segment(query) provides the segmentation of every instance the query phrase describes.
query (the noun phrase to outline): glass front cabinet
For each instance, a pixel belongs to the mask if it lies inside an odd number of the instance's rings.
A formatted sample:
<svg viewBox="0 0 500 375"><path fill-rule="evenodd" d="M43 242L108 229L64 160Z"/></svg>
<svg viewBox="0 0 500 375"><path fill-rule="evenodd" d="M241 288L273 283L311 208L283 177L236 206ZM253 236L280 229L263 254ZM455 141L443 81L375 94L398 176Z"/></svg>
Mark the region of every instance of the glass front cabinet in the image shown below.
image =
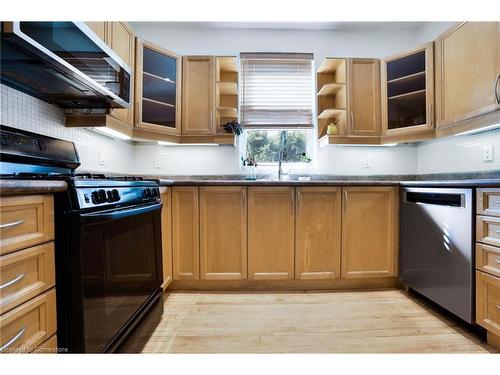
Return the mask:
<svg viewBox="0 0 500 375"><path fill-rule="evenodd" d="M181 68L182 62L180 56L174 53L137 38L136 43L136 106L135 127L147 130L164 133L179 134L181 130Z"/></svg>
<svg viewBox="0 0 500 375"><path fill-rule="evenodd" d="M413 139L411 140L431 138L434 134L434 68L433 45L432 42L406 52L386 58L382 63L382 122L384 138L393 138L398 140Z"/></svg>

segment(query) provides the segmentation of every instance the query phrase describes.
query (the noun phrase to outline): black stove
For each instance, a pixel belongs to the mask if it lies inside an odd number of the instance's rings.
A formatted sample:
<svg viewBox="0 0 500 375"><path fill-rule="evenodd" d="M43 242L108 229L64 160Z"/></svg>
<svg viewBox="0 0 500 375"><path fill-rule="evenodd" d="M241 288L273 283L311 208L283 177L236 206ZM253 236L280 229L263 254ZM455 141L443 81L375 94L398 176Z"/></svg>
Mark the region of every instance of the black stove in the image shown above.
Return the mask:
<svg viewBox="0 0 500 375"><path fill-rule="evenodd" d="M55 222L56 278L58 336L58 347L73 353L126 351L138 353L163 312L161 283L162 276L161 200L158 184L140 177L107 175L98 173L74 173L80 164L74 143L0 125L1 142L0 159L0 178L31 180L65 180L69 186L66 192L55 194L54 204Z"/></svg>

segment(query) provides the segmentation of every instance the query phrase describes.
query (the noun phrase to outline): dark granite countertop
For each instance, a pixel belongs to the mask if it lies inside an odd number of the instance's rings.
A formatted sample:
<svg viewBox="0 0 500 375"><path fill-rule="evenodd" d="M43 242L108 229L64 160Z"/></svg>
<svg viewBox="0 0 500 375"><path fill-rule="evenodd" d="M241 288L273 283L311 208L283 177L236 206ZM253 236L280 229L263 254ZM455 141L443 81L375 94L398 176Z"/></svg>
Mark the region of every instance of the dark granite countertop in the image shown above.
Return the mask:
<svg viewBox="0 0 500 375"><path fill-rule="evenodd" d="M282 180L278 180L275 175L258 175L256 180L246 180L244 175L208 175L186 176L142 176L147 179L154 179L162 186L197 186L245 185L252 186L322 186L326 185L335 186L411 186L454 187L500 187L500 172L495 171L493 172L480 172L414 175L378 175L368 176L356 175L352 176L340 175L310 175L310 180L303 180L299 179L300 175L286 176Z"/></svg>
<svg viewBox="0 0 500 375"><path fill-rule="evenodd" d="M33 194L54 193L66 191L67 187L67 182L60 180L31 180L9 179L0 179L0 194L3 195L26 194Z"/></svg>

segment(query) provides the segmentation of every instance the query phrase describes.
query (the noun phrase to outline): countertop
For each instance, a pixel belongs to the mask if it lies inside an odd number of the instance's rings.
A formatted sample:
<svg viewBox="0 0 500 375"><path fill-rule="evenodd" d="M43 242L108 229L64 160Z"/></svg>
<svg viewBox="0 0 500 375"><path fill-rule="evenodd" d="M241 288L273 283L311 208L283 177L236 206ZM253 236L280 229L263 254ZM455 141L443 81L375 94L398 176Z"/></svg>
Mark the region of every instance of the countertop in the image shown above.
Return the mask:
<svg viewBox="0 0 500 375"><path fill-rule="evenodd" d="M65 181L57 180L30 180L8 179L0 179L0 194L4 195L25 194L44 194L61 192L66 191L67 187L67 183Z"/></svg>

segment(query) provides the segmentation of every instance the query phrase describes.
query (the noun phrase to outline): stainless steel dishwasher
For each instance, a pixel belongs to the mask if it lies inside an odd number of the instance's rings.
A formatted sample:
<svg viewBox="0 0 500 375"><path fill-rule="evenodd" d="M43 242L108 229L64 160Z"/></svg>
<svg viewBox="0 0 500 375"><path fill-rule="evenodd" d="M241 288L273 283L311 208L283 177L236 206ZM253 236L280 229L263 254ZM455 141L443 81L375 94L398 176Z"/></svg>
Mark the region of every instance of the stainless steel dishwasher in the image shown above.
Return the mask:
<svg viewBox="0 0 500 375"><path fill-rule="evenodd" d="M460 189L450 188L429 188L410 187L401 189L400 263L400 276L403 283L467 322L473 323L474 315L474 273L473 220L473 189L469 188Z"/></svg>

